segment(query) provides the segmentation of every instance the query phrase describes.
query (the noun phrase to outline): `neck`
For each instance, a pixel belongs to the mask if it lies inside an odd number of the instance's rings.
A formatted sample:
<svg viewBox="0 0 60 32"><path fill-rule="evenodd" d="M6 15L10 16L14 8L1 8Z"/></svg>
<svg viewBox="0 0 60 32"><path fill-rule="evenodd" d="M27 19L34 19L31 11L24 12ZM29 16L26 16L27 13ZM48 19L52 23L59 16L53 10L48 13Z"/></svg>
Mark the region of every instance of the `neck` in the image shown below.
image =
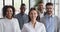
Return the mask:
<svg viewBox="0 0 60 32"><path fill-rule="evenodd" d="M52 14L47 14L50 16L52 16Z"/></svg>
<svg viewBox="0 0 60 32"><path fill-rule="evenodd" d="M35 23L37 21L35 20L31 20L32 23Z"/></svg>
<svg viewBox="0 0 60 32"><path fill-rule="evenodd" d="M35 28L36 20L31 20L31 21L33 28Z"/></svg>
<svg viewBox="0 0 60 32"><path fill-rule="evenodd" d="M7 19L13 19L11 18L13 17L9 18Z"/></svg>
<svg viewBox="0 0 60 32"><path fill-rule="evenodd" d="M44 13L42 12L44 11L40 10L39 9L40 13Z"/></svg>
<svg viewBox="0 0 60 32"><path fill-rule="evenodd" d="M11 17L7 17L6 15L6 18L11 19L13 18Z"/></svg>
<svg viewBox="0 0 60 32"><path fill-rule="evenodd" d="M21 15L24 15L24 13L21 13Z"/></svg>
<svg viewBox="0 0 60 32"><path fill-rule="evenodd" d="M40 13L44 13L42 12L40 11Z"/></svg>

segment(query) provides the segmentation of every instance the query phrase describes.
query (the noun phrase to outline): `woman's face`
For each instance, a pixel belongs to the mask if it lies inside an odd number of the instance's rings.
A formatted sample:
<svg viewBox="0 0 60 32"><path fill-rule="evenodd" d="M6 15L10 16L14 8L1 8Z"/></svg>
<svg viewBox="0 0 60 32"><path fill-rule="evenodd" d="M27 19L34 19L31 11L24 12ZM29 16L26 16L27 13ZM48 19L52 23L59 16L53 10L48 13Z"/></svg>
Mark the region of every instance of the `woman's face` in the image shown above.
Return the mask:
<svg viewBox="0 0 60 32"><path fill-rule="evenodd" d="M13 12L12 8L7 8L6 17L10 19L12 18Z"/></svg>
<svg viewBox="0 0 60 32"><path fill-rule="evenodd" d="M37 11L33 10L29 13L31 14L29 15L31 20L36 20L37 16L38 16Z"/></svg>

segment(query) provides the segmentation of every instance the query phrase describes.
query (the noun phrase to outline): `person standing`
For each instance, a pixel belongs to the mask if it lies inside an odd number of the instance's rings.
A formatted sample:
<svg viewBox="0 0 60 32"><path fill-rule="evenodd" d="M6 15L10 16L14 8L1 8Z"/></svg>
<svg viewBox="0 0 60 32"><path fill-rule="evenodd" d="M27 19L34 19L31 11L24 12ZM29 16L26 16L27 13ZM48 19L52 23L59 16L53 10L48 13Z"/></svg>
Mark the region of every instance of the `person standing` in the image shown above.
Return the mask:
<svg viewBox="0 0 60 32"><path fill-rule="evenodd" d="M60 21L58 17L53 14L53 3L49 2L50 3L46 3L46 15L43 17L42 17L40 21L43 23L44 23L44 24L46 28L46 32L59 32L60 27L59 29L60 24L59 26Z"/></svg>
<svg viewBox="0 0 60 32"><path fill-rule="evenodd" d="M3 7L3 19L0 19L0 32L21 32L18 21L15 17L14 19L15 9L13 6L7 5Z"/></svg>
<svg viewBox="0 0 60 32"><path fill-rule="evenodd" d="M38 9L40 16L40 18L44 16L45 11L44 10L44 3L43 2L39 2L38 5Z"/></svg>
<svg viewBox="0 0 60 32"><path fill-rule="evenodd" d="M21 30L22 28L25 22L26 24L28 21L28 16L29 15L25 14L26 6L24 3L20 5L22 6L20 8L21 12L19 14L15 15L15 18L17 18L19 22L20 28Z"/></svg>
<svg viewBox="0 0 60 32"><path fill-rule="evenodd" d="M39 15L35 8L31 8L29 12L29 16L28 14L29 18L29 22L25 24L24 25L22 29L22 32L46 32L46 30L44 24L39 22L39 18L40 20Z"/></svg>

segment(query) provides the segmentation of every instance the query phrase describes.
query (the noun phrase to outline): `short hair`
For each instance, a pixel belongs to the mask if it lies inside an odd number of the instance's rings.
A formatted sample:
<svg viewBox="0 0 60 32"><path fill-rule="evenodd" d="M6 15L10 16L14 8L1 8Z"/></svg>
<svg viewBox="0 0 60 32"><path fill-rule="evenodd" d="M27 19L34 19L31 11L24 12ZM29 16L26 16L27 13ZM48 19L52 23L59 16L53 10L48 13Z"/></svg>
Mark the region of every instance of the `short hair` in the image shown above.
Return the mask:
<svg viewBox="0 0 60 32"><path fill-rule="evenodd" d="M38 3L42 3L44 2L40 2Z"/></svg>
<svg viewBox="0 0 60 32"><path fill-rule="evenodd" d="M49 2L50 3L46 3L46 6L51 5L53 6L53 3Z"/></svg>
<svg viewBox="0 0 60 32"><path fill-rule="evenodd" d="M12 17L14 17L15 12L15 8L13 6L7 5L5 6L4 6L2 10L3 10L3 17L7 16L6 15L7 9L10 8L12 9L13 13Z"/></svg>
<svg viewBox="0 0 60 32"><path fill-rule="evenodd" d="M22 6L26 6L23 2L21 5Z"/></svg>
<svg viewBox="0 0 60 32"><path fill-rule="evenodd" d="M44 2L42 2L37 3L40 4Z"/></svg>
<svg viewBox="0 0 60 32"><path fill-rule="evenodd" d="M35 8L31 8L28 14L28 19L29 19L28 23L29 22L31 21L30 16L29 16L31 11L33 10L37 10ZM38 11L36 11L38 15L36 19L38 21L40 21L40 17Z"/></svg>

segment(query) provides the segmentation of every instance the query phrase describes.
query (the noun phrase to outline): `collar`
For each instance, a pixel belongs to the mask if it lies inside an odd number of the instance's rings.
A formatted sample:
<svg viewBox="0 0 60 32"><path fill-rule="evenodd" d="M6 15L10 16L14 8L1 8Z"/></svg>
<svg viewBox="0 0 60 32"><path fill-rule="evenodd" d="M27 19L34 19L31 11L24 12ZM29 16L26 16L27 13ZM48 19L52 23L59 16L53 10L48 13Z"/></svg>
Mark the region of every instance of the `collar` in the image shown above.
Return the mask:
<svg viewBox="0 0 60 32"><path fill-rule="evenodd" d="M45 17L54 17L54 15L52 15L50 16L46 14Z"/></svg>
<svg viewBox="0 0 60 32"><path fill-rule="evenodd" d="M37 20L35 26L39 23L38 22ZM31 20L29 23L32 25Z"/></svg>

